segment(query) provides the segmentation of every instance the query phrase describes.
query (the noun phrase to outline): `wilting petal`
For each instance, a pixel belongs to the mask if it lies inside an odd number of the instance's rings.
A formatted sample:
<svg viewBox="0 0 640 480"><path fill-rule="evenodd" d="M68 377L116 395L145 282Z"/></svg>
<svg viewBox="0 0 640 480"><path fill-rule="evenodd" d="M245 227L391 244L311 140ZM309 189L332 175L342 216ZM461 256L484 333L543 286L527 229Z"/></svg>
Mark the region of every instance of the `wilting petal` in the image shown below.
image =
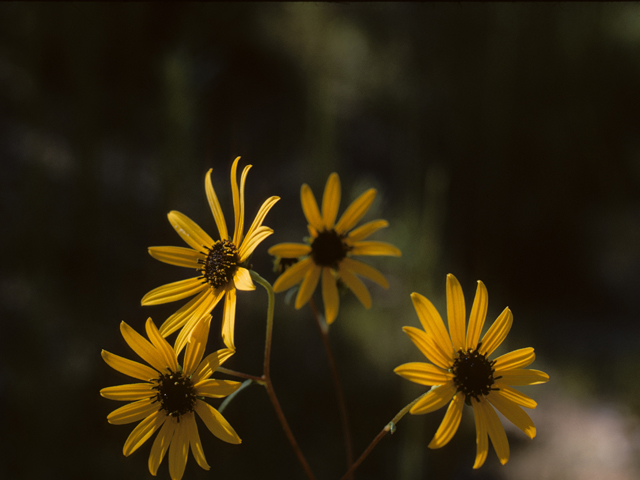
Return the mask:
<svg viewBox="0 0 640 480"><path fill-rule="evenodd" d="M272 234L273 234L273 230L270 228L265 226L261 226L246 236L238 252L239 258L239 263L244 263L251 255L257 246L265 239Z"/></svg>
<svg viewBox="0 0 640 480"><path fill-rule="evenodd" d="M163 246L159 247L149 247L148 252L154 258L165 263L178 266L196 269L201 269L201 264L197 262L206 258L203 254L190 248L167 246Z"/></svg>
<svg viewBox="0 0 640 480"><path fill-rule="evenodd" d="M478 282L476 293L471 311L466 339L466 346L467 350L475 349L477 346L486 316L488 305L488 292L483 282L479 281Z"/></svg>
<svg viewBox="0 0 640 480"><path fill-rule="evenodd" d="M341 194L341 189L339 177L336 173L332 173L329 177L324 190L322 206L322 216L326 229L329 230L333 229L339 207Z"/></svg>
<svg viewBox="0 0 640 480"><path fill-rule="evenodd" d="M308 269L313 267L313 261L311 257L308 257L294 264L278 277L273 287L275 293L280 293L290 288L300 282L304 277Z"/></svg>
<svg viewBox="0 0 640 480"><path fill-rule="evenodd" d="M536 429L529 415L516 404L500 394L500 392L491 392L486 398L495 408L517 427L523 431L528 436L533 439L536 434Z"/></svg>
<svg viewBox="0 0 640 480"><path fill-rule="evenodd" d="M317 286L322 269L322 268L314 264L306 273L296 297L295 308L299 309L307 303L313 294Z"/></svg>
<svg viewBox="0 0 640 480"><path fill-rule="evenodd" d="M394 256L398 257L401 256L401 251L396 247L386 242L372 241L360 241L354 243L351 251L349 252L353 255L374 256Z"/></svg>
<svg viewBox="0 0 640 480"><path fill-rule="evenodd" d="M406 379L418 384L430 386L438 385L442 385L453 380L453 374L450 373L434 365L418 362L411 362L399 366L394 369L394 373L399 375Z"/></svg>
<svg viewBox="0 0 640 480"><path fill-rule="evenodd" d="M227 380L211 379L207 379L195 385L197 395L215 398L224 398L237 390L242 384L241 382Z"/></svg>
<svg viewBox="0 0 640 480"><path fill-rule="evenodd" d="M229 239L228 231L223 213L219 202L211 181L211 175L212 169L210 169L205 176L205 189L207 198L217 227L220 235L220 239L223 240Z"/></svg>
<svg viewBox="0 0 640 480"><path fill-rule="evenodd" d="M283 243L270 247L267 253L273 256L278 256L284 258L296 258L307 255L311 252L311 248L309 245L296 243Z"/></svg>
<svg viewBox="0 0 640 480"><path fill-rule="evenodd" d="M157 411L158 411L159 407L157 403L153 403L152 397L134 402L130 403L119 408L110 413L107 417L109 423L118 425L132 423L143 419Z"/></svg>
<svg viewBox="0 0 640 480"><path fill-rule="evenodd" d="M546 383L549 379L549 375L542 371L531 369L513 369L511 370L500 371L500 375L502 378L496 380L496 384L510 385L515 386L533 385L537 384Z"/></svg>
<svg viewBox="0 0 640 480"><path fill-rule="evenodd" d="M250 272L246 268L238 267L234 275L233 279L235 288L242 291L252 291L256 288L251 278Z"/></svg>
<svg viewBox="0 0 640 480"><path fill-rule="evenodd" d="M452 381L451 381L443 385L434 387L423 397L414 404L410 409L410 413L414 415L431 413L441 408L451 400L456 391L456 387Z"/></svg>
<svg viewBox="0 0 640 480"><path fill-rule="evenodd" d="M151 436L165 421L167 417L163 411L157 411L150 415L138 424L128 437L124 445L123 452L124 456L128 456L136 450L148 440Z"/></svg>
<svg viewBox="0 0 640 480"><path fill-rule="evenodd" d="M377 193L375 189L371 188L362 194L355 200L349 206L342 215L335 227L335 230L340 236L346 233L354 227L366 213L369 209Z"/></svg>
<svg viewBox="0 0 640 480"><path fill-rule="evenodd" d="M513 320L512 314L508 307L500 314L500 315L486 333L481 342L480 353L488 357L505 339L511 327Z"/></svg>
<svg viewBox="0 0 640 480"><path fill-rule="evenodd" d="M160 286L149 292L145 295L141 301L141 305L155 305L177 301L194 295L209 287L202 279L196 277L183 280Z"/></svg>
<svg viewBox="0 0 640 480"><path fill-rule="evenodd" d="M246 238L249 238L253 236L257 229L261 227L264 220L266 216L270 210L280 199L280 197L272 196L267 199L262 205L259 210L253 222L246 235L243 243L246 242Z"/></svg>
<svg viewBox="0 0 640 480"><path fill-rule="evenodd" d="M363 240L368 237L379 229L388 227L389 223L385 220L380 219L368 222L357 228L351 231L347 236L348 239L352 244L359 241Z"/></svg>
<svg viewBox="0 0 640 480"><path fill-rule="evenodd" d="M315 198L311 189L307 184L303 184L301 188L301 201L304 214L309 224L314 227L317 231L321 231L325 230L325 226L319 211Z"/></svg>
<svg viewBox="0 0 640 480"><path fill-rule="evenodd" d="M213 239L199 226L187 216L177 211L172 211L168 213L168 218L172 226L185 242L195 250L203 253L207 247L211 247L214 243Z"/></svg>
<svg viewBox="0 0 640 480"><path fill-rule="evenodd" d="M483 410L478 407L478 401L473 398L471 398L474 413L476 430L476 434L477 452L473 468L476 469L480 468L484 463L487 457L488 451L488 442L487 421L484 417Z"/></svg>
<svg viewBox="0 0 640 480"><path fill-rule="evenodd" d="M434 449L440 448L447 444L455 434L459 426L462 414L462 408L464 404L465 395L461 392L460 392L455 395L448 408L444 418L439 427L436 433L428 446L429 448Z"/></svg>
<svg viewBox="0 0 640 480"><path fill-rule="evenodd" d="M354 259L346 257L341 262L340 267L348 270L354 273L369 279L373 281L384 288L388 288L388 282L382 273L373 267Z"/></svg>
<svg viewBox="0 0 640 480"><path fill-rule="evenodd" d="M239 245L241 241L244 219L244 198L240 194L237 181L237 168L240 157L237 157L233 163L230 175L234 211L235 221L235 229L233 238L233 242L235 245ZM246 175L251 167L251 165L247 165L244 170L242 177L246 180ZM244 181L243 186L244 188Z"/></svg>
<svg viewBox="0 0 640 480"><path fill-rule="evenodd" d="M168 416L165 421L156 438L151 449L148 464L150 473L155 476L173 437L174 432L178 422L172 417Z"/></svg>
<svg viewBox="0 0 640 480"><path fill-rule="evenodd" d="M454 275L448 273L446 285L447 307L449 330L454 350L457 351L465 347L465 324L466 314L464 297L460 284Z"/></svg>
<svg viewBox="0 0 640 480"><path fill-rule="evenodd" d="M102 349L101 355L107 364L116 370L128 376L142 380L148 381L151 379L158 378L159 374L157 371L147 366L131 360L110 353Z"/></svg>
<svg viewBox="0 0 640 480"><path fill-rule="evenodd" d="M322 293L326 322L330 325L336 319L339 309L339 296L335 278L330 267L322 267Z"/></svg>
<svg viewBox="0 0 640 480"><path fill-rule="evenodd" d="M200 400L197 400L195 406L195 410L208 428L216 437L228 443L236 444L240 444L241 440L235 431L222 415L218 411L208 404Z"/></svg>
<svg viewBox="0 0 640 480"><path fill-rule="evenodd" d="M434 338L430 336L423 331L413 327L405 326L403 330L426 357L433 363L443 369L447 370L452 366L448 359L437 345Z"/></svg>
<svg viewBox="0 0 640 480"><path fill-rule="evenodd" d="M434 339L443 356L447 359L447 363L452 365L454 358L454 352L449 335L445 327L440 315L433 305L426 297L414 292L411 296L415 310L426 333Z"/></svg>
<svg viewBox="0 0 640 480"><path fill-rule="evenodd" d="M340 265L340 271L339 269L340 278L355 295L362 304L367 309L371 307L371 297L369 292L367 288L361 280Z"/></svg>
<svg viewBox="0 0 640 480"><path fill-rule="evenodd" d="M500 372L504 370L523 368L531 364L535 359L534 349L530 347L516 350L505 354L499 357L495 361L495 367L496 372Z"/></svg>

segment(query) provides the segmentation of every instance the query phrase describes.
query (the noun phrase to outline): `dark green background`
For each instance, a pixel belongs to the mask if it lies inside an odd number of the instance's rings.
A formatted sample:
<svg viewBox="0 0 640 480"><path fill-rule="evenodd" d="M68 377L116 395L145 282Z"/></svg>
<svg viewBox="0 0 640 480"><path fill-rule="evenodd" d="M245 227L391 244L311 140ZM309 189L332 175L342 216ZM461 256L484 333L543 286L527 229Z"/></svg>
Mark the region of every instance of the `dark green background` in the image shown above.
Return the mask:
<svg viewBox="0 0 640 480"><path fill-rule="evenodd" d="M273 283L268 247L282 241L300 241L307 232L298 190L307 181L319 198L329 173L339 172L343 188L342 210L369 186L378 188L378 198L366 219L387 218L391 227L373 237L400 246L403 257L370 259L391 281L389 291L369 283L374 307L367 312L349 292L330 335L348 399L355 450L358 454L399 409L425 390L391 373L398 364L424 359L400 328L419 325L408 294L420 291L445 314L445 274L454 273L463 285L469 310L478 278L490 291L489 322L507 305L514 311L514 326L502 352L533 345L539 357L533 366L551 373L549 384L523 389L540 403L531 414L539 430L535 441L508 427L512 459L502 468L492 450L483 469L472 472L475 444L473 418L468 410L452 443L435 452L426 448L444 412L403 419L394 435L385 439L358 471L361 479L497 479L632 478L638 476L638 292L640 288L640 10L637 4L177 4L5 3L0 6L0 196L2 223L0 371L1 434L0 466L3 478L151 478L146 467L151 441L127 459L121 449L133 426L109 426L105 416L119 404L99 397L99 388L129 382L102 362L100 349L134 358L118 331L122 319L141 332L149 314L159 324L181 304L141 308L141 296L159 285L188 277L191 272L157 262L145 253L150 245L183 245L165 217L172 208L185 213L213 235L215 227L204 195L203 176L209 168L228 220L232 218L228 171L235 156L254 165L246 187L248 217L271 195L283 197L264 222L276 232L255 251L253 267ZM273 382L302 448L319 479L339 478L345 469L339 421L324 352L308 307L296 312L279 295L274 335ZM239 447L218 441L199 424L211 472L204 472L191 457L184 478L304 478L260 386L242 393L224 413L244 441ZM238 294L236 353L227 366L260 375L267 295L259 291ZM158 478L169 478L165 459ZM210 348L221 344L213 333Z"/></svg>

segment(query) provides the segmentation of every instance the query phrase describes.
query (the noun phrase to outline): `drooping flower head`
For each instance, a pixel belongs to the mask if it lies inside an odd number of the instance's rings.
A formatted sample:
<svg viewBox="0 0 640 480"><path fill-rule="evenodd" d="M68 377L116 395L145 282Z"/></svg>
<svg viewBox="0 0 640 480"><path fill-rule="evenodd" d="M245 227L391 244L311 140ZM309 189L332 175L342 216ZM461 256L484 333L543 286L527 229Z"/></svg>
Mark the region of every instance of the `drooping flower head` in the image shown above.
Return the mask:
<svg viewBox="0 0 640 480"><path fill-rule="evenodd" d="M524 369L535 360L534 348L523 348L503 355L493 360L488 359L506 337L512 325L512 313L507 307L480 340L488 305L488 293L483 283L479 281L465 337L465 303L461 286L455 277L449 273L447 277L447 306L449 333L445 327L441 317L431 302L418 293L413 293L411 297L424 331L413 327L402 328L431 363L408 363L398 367L393 371L412 382L433 387L425 396L416 402L410 410L410 414L424 414L432 412L450 403L444 418L429 446L432 450L446 445L457 431L461 419L463 403L471 404L475 416L477 451L474 468L479 468L486 461L489 437L500 461L504 465L509 460L509 447L505 431L493 407L531 438L535 437L536 429L531 419L521 407L536 408L535 400L510 387L545 383L550 378L547 374L538 370Z"/></svg>
<svg viewBox="0 0 640 480"><path fill-rule="evenodd" d="M193 455L201 468L209 470L202 447L195 418L194 411L214 435L225 442L239 444L241 440L225 418L214 408L199 397L223 398L240 388L239 382L209 378L218 367L235 352L230 349L222 349L203 358L206 347L211 317L198 324L187 344L182 367L178 363L176 352L162 336L151 319L147 320L146 326L147 340L125 323L121 322L121 332L126 342L149 366L115 355L103 350L102 357L113 369L144 382L104 388L100 392L102 396L109 399L132 402L108 414L108 422L114 424L127 424L142 420L129 435L122 451L127 457L143 444L159 429L149 457L149 470L154 476L168 449L169 453L169 469L172 480L180 480L184 472L190 446Z"/></svg>
<svg viewBox="0 0 640 480"><path fill-rule="evenodd" d="M262 225L264 218L280 197L272 196L263 203L247 233L243 235L245 210L244 199L245 180L251 165L247 165L242 172L239 189L237 179L237 168L240 157L236 157L231 170L231 183L235 220L235 230L233 237L229 236L224 216L211 181L211 169L205 177L205 191L221 239L215 241L194 222L180 212L172 211L168 214L169 221L178 234L191 248L165 246L148 248L150 255L158 260L170 264L195 269L200 274L196 277L179 281L156 288L145 295L142 300L142 305L153 305L176 301L197 295L165 321L159 330L164 337L182 328L176 340L175 347L177 354L181 351L198 322L207 316L220 300L225 296L222 327L222 338L228 348L235 349L234 334L236 303L236 290L254 290L255 286L246 267L249 258L257 246L267 237L273 233L272 229Z"/></svg>
<svg viewBox="0 0 640 480"><path fill-rule="evenodd" d="M388 226L387 220L373 220L355 229L356 225L369 209L377 193L375 189L371 188L358 197L346 210L336 224L336 219L340 203L341 189L339 176L333 172L329 177L324 191L321 214L314 196L309 186L305 183L301 189L301 200L303 211L307 220L310 239L309 244L283 243L271 247L267 252L277 257L288 258L299 258L298 262L289 267L275 282L274 289L276 293L284 291L301 282L294 308L299 309L308 302L321 280L322 286L322 294L327 324L331 324L337 316L339 308L339 298L337 285L338 279L351 290L366 308L371 307L371 297L367 288L357 275L370 279L384 288L388 288L388 281L378 270L351 257L356 256L380 255L401 256L400 250L394 246L384 242L364 240L378 230Z"/></svg>

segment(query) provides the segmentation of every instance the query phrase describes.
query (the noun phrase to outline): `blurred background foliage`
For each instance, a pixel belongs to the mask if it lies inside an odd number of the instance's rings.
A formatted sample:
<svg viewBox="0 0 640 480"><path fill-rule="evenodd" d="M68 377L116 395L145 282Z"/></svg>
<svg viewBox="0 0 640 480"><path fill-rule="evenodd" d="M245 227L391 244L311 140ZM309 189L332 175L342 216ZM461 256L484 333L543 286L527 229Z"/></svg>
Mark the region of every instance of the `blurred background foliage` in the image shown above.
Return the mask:
<svg viewBox="0 0 640 480"><path fill-rule="evenodd" d="M266 249L277 242L301 240L307 229L299 202L300 184L308 182L319 198L329 173L338 171L343 184L343 208L368 187L378 188L378 198L366 219L387 218L391 226L374 237L400 246L404 256L371 260L391 281L389 291L370 284L374 307L367 312L349 292L330 334L348 400L356 455L403 406L425 390L391 373L398 364L423 359L400 327L419 324L408 295L414 291L424 294L444 313L445 274L452 272L460 279L470 306L478 278L484 281L490 293L489 322L507 305L514 311L514 325L504 350L535 346L539 358L533 366L551 373L549 384L526 389L540 404L531 414L539 433L533 442L506 422L513 458L502 468L492 452L481 471L471 471L476 446L472 415L467 411L458 435L439 452L426 448L444 413L405 418L359 469L358 479L444 479L631 479L639 477L640 409L637 294L640 288L640 13L638 4L536 4L184 3L176 4L4 3L0 5L0 201L3 219L1 276L0 395L4 444L0 460L6 478L45 478L54 474L70 479L151 478L146 467L151 441L127 459L120 452L132 427L108 425L105 416L119 404L99 397L100 388L127 382L100 359L100 349L132 357L117 328L122 319L140 331L148 315L160 324L178 305L141 308L140 299L148 290L191 274L153 260L145 251L150 245L182 245L165 216L176 208L214 233L203 187L204 172L213 167L215 186L229 220L231 208L229 168L236 155L252 165L245 198L251 215L270 194L282 197L265 222L276 231L254 254L253 267L270 281L276 280ZM340 427L326 358L309 309L295 310L278 296L273 357L273 380L290 423L318 478L338 478L345 470ZM200 430L212 472L202 471L191 458L184 478L304 478L262 389L254 386L237 397L224 413L244 441L240 447L226 444ZM236 341L239 349L228 367L260 375L267 295L259 291L239 294ZM158 477L169 478L165 462ZM209 347L221 345L214 334Z"/></svg>

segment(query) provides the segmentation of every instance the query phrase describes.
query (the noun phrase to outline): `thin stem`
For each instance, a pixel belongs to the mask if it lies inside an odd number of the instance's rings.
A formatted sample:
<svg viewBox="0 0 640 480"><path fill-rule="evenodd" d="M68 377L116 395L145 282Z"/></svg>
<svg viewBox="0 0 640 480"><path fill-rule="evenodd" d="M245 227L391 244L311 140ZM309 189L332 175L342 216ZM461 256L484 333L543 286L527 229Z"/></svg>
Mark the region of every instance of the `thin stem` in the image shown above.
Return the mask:
<svg viewBox="0 0 640 480"><path fill-rule="evenodd" d="M339 377L335 361L330 344L327 328L321 319L313 298L311 298L309 304L313 312L324 346L329 362L336 395L339 407L341 422L345 445L347 468L351 466L353 462L353 453L350 429L349 425L345 398Z"/></svg>
<svg viewBox="0 0 640 480"><path fill-rule="evenodd" d="M228 405L239 393L240 392L255 382L253 380L249 379L242 383L242 385L234 392L225 399L218 409L218 410L221 414L225 410Z"/></svg>
<svg viewBox="0 0 640 480"><path fill-rule="evenodd" d="M275 295L271 284L251 269L250 272L252 279L266 289L268 296L268 304L267 325L265 345L264 368L264 372L261 379L266 388L269 397L279 420L292 448L303 468L309 480L315 480L315 477L295 438L283 412L274 390L270 375L270 361L274 315Z"/></svg>
<svg viewBox="0 0 640 480"><path fill-rule="evenodd" d="M394 433L398 422L406 415L414 404L426 395L429 392L425 392L424 394L416 398L397 413L393 418L372 441L367 448L353 465L349 469L342 478L342 480L347 480L375 447L388 432Z"/></svg>
<svg viewBox="0 0 640 480"><path fill-rule="evenodd" d="M261 377L251 375L229 369L222 367L218 367L215 372L225 373L225 374L245 379L246 380L250 380L263 386L265 383L264 379Z"/></svg>

